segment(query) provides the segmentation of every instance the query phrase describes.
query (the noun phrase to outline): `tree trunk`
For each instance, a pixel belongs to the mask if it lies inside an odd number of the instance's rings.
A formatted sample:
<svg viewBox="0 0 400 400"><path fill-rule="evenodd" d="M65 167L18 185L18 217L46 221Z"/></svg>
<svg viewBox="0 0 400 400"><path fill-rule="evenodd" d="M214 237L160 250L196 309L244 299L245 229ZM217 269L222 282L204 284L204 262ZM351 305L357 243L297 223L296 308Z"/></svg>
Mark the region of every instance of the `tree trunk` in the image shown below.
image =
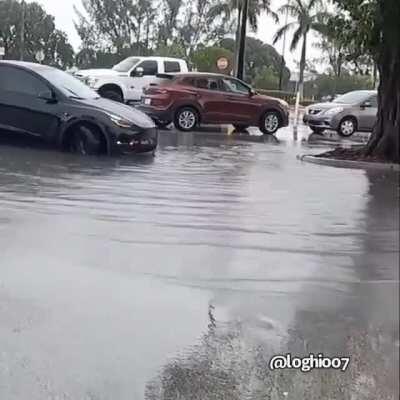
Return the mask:
<svg viewBox="0 0 400 400"><path fill-rule="evenodd" d="M380 75L380 82L378 92L378 120L366 149L366 155L373 156L388 161L399 163L400 159L399 136L400 138L400 44L399 40L400 36L400 5L397 0L379 0L380 9L383 17L383 32L381 46L378 61L378 67Z"/></svg>
<svg viewBox="0 0 400 400"><path fill-rule="evenodd" d="M304 75L306 63L306 56L307 38L307 34L306 32L303 36L303 41L301 57L300 64L299 88L300 95L300 99L303 99L304 91Z"/></svg>

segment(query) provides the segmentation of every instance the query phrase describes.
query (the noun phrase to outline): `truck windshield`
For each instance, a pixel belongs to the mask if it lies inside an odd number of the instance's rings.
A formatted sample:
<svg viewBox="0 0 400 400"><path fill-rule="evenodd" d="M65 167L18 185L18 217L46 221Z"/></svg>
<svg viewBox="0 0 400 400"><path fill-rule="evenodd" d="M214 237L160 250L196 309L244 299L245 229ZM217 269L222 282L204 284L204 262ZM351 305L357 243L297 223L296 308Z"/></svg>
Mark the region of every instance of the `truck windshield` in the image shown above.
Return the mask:
<svg viewBox="0 0 400 400"><path fill-rule="evenodd" d="M129 72L140 60L140 59L133 57L129 57L113 67L113 70L119 72Z"/></svg>

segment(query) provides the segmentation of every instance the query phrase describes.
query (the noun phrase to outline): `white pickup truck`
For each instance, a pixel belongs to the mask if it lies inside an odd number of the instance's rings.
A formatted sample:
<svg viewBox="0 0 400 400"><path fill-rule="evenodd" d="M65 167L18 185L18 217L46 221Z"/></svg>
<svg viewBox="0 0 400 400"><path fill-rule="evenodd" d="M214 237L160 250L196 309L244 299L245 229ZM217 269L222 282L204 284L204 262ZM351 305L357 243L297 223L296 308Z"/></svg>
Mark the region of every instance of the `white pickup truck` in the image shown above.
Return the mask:
<svg viewBox="0 0 400 400"><path fill-rule="evenodd" d="M75 76L82 80L103 97L117 101L127 103L131 103L140 102L144 87L152 83L158 81L156 75L160 73L171 73L188 72L188 67L187 62L181 59L161 57L129 57L113 67L112 69L100 69L80 70L75 73Z"/></svg>

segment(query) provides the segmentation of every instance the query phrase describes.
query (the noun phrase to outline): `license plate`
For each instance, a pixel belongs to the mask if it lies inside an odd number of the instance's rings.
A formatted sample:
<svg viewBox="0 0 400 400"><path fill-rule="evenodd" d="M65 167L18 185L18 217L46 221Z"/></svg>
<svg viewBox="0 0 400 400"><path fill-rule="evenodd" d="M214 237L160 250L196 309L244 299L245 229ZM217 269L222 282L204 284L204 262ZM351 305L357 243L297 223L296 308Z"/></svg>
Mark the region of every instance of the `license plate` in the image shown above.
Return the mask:
<svg viewBox="0 0 400 400"><path fill-rule="evenodd" d="M144 100L144 104L147 105L151 105L151 99L149 98L145 98Z"/></svg>

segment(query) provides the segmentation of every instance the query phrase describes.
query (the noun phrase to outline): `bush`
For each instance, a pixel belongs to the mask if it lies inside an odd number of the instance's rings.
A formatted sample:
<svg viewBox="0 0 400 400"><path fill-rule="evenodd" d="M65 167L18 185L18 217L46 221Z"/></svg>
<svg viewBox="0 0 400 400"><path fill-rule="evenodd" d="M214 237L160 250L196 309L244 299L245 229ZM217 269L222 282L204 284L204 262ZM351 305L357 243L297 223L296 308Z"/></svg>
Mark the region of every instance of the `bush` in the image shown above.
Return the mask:
<svg viewBox="0 0 400 400"><path fill-rule="evenodd" d="M279 85L279 77L271 67L265 67L259 72L258 72L254 80L253 85L256 87L263 89L270 89L274 90L278 89Z"/></svg>
<svg viewBox="0 0 400 400"><path fill-rule="evenodd" d="M325 96L329 96L337 94L343 94L354 90L373 89L373 83L370 76L351 75L347 74L339 77L323 74L312 81L306 82L304 90L305 96L320 99Z"/></svg>

